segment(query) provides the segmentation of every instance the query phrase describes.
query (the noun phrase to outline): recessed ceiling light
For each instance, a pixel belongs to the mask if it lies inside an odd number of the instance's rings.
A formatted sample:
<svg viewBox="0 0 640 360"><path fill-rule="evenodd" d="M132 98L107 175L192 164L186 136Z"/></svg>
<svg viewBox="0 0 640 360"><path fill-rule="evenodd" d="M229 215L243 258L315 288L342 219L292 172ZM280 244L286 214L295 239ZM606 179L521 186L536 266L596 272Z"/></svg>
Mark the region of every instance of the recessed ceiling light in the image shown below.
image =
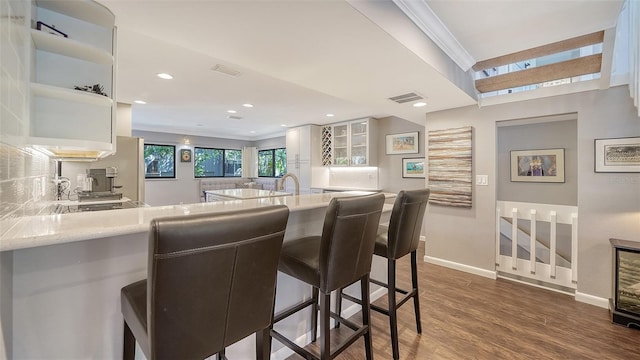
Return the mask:
<svg viewBox="0 0 640 360"><path fill-rule="evenodd" d="M252 134L256 132L254 131L250 131L251 134L252 132Z"/></svg>
<svg viewBox="0 0 640 360"><path fill-rule="evenodd" d="M251 108L255 105L248 103L244 103L246 104L241 105L248 108Z"/></svg>
<svg viewBox="0 0 640 360"><path fill-rule="evenodd" d="M139 104L146 104L146 102L141 100L135 100L134 103Z"/></svg>
<svg viewBox="0 0 640 360"><path fill-rule="evenodd" d="M286 124L282 124L279 126L283 127L287 127L287 125Z"/></svg>
<svg viewBox="0 0 640 360"><path fill-rule="evenodd" d="M416 102L418 103L414 103L413 106L416 107L423 107L427 105L427 103L425 102Z"/></svg>
<svg viewBox="0 0 640 360"><path fill-rule="evenodd" d="M326 114L327 117L334 117L335 115L331 113Z"/></svg>
<svg viewBox="0 0 640 360"><path fill-rule="evenodd" d="M227 112L233 114L237 113L237 111L235 110L227 110Z"/></svg>
<svg viewBox="0 0 640 360"><path fill-rule="evenodd" d="M158 77L162 79L168 79L166 80L173 79L173 76L169 74L165 73L160 73L156 75L158 76Z"/></svg>

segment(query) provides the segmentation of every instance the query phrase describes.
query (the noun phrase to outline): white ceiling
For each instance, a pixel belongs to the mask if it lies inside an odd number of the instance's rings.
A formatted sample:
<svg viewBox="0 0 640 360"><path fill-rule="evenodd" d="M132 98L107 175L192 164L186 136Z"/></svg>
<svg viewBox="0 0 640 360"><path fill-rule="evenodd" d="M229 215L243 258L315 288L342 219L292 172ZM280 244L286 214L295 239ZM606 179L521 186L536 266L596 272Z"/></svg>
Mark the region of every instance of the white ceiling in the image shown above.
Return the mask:
<svg viewBox="0 0 640 360"><path fill-rule="evenodd" d="M425 113L474 104L476 100L448 79L455 73L430 50L426 36L416 36L416 29L390 0L362 1L352 0L302 1L251 0L247 1L181 0L144 1L138 0L97 0L115 13L118 30L118 50L117 101L128 103L143 99L147 105L133 104L133 129L241 139L260 139L285 134L282 125L323 124L370 116L376 117L395 116L424 125ZM598 1L473 0L447 1L425 1L441 19L466 50L477 60L481 60L615 26L622 0ZM414 91L427 98L428 106L421 108L393 103L387 98ZM241 72L234 77L210 70L218 63ZM154 75L161 72L173 74L174 80L161 80ZM456 67L458 78L455 83L472 81ZM227 110L236 110L242 119L229 119ZM252 109L241 107L246 102L254 104ZM374 7L378 13L363 11L368 7ZM325 117L326 113L335 113L335 118Z"/></svg>

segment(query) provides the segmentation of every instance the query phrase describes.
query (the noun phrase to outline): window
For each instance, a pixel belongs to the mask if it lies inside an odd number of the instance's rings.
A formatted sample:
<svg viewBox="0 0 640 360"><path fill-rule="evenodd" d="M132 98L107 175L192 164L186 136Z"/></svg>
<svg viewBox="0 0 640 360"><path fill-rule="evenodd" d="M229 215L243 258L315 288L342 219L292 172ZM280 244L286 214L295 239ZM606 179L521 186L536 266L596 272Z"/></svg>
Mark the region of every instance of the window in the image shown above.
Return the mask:
<svg viewBox="0 0 640 360"><path fill-rule="evenodd" d="M242 150L207 148L194 147L194 175L196 178L211 177L240 177L242 174L241 166L242 162Z"/></svg>
<svg viewBox="0 0 640 360"><path fill-rule="evenodd" d="M279 149L260 150L258 153L258 177L281 177L287 172L286 163L287 162L286 155L286 148L277 148Z"/></svg>
<svg viewBox="0 0 640 360"><path fill-rule="evenodd" d="M145 178L175 178L175 146L167 145L145 144L144 147L145 174Z"/></svg>
<svg viewBox="0 0 640 360"><path fill-rule="evenodd" d="M475 82L480 98L526 91L547 87L597 79L601 77L604 30L569 39L478 62L472 68L476 71Z"/></svg>

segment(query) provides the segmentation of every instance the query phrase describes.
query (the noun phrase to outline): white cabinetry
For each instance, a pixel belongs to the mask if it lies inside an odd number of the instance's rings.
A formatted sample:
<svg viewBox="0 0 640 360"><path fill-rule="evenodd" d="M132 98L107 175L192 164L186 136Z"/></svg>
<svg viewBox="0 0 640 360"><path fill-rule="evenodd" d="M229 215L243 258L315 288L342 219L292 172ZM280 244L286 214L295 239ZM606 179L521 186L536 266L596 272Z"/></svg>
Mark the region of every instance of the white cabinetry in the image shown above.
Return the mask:
<svg viewBox="0 0 640 360"><path fill-rule="evenodd" d="M57 1L34 1L31 35L30 108L29 144L41 149L56 158L76 158L93 159L103 157L115 152L115 60L116 38L115 17L107 8L91 0L78 0L70 1L61 0ZM74 88L97 85L102 87L101 92L107 96ZM59 34L43 25L45 24L66 35ZM41 24L41 30L36 29Z"/></svg>
<svg viewBox="0 0 640 360"><path fill-rule="evenodd" d="M300 194L307 194L311 192L312 174L313 167L320 167L320 147L321 131L319 126L313 125L306 125L299 127L287 129L286 136L287 166L287 172L293 174L298 178ZM285 183L285 188L287 192L293 193L295 189L293 180L288 179Z"/></svg>
<svg viewBox="0 0 640 360"><path fill-rule="evenodd" d="M333 125L332 132L332 154L333 166L372 166L376 164L375 154L376 154L375 146L376 130L374 119L366 118Z"/></svg>

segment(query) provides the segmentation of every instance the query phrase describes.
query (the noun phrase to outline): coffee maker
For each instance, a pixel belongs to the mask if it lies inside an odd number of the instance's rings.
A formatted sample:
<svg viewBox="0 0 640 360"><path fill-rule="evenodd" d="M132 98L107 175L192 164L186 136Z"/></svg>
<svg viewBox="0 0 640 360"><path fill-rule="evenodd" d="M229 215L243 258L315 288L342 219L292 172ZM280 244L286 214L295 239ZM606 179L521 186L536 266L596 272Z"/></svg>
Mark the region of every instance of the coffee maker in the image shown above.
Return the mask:
<svg viewBox="0 0 640 360"><path fill-rule="evenodd" d="M117 176L117 167L105 167L107 168L91 169L86 169L86 182L83 191L78 192L78 199L80 202L85 201L122 200L122 193L116 193L114 189L122 187L115 185L115 179Z"/></svg>

